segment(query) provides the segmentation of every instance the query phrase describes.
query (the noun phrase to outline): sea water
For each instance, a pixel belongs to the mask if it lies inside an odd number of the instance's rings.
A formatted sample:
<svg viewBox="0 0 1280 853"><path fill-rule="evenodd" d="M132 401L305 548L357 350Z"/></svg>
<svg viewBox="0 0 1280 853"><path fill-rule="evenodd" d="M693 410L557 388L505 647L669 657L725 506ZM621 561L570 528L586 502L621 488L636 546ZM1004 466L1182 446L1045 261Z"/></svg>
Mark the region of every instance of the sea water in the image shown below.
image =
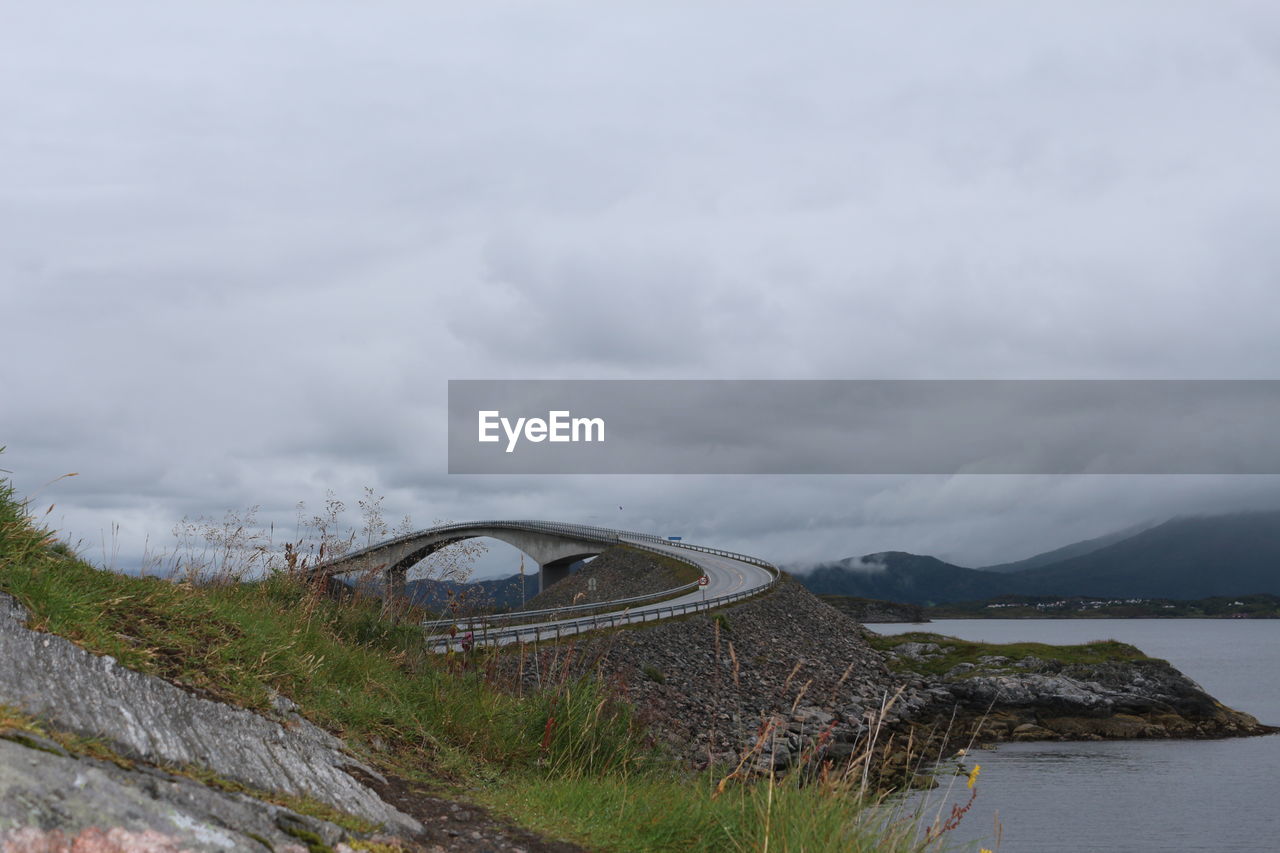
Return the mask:
<svg viewBox="0 0 1280 853"><path fill-rule="evenodd" d="M994 847L997 821L1004 837L999 849L1011 853L1183 851L1280 851L1280 735L1207 741L1163 740L1015 743L969 753L966 765L981 764L974 803L951 835L960 848ZM1280 620L1138 620L1049 619L1043 620L942 620L923 625L889 624L867 626L883 634L923 630L975 641L1077 644L1097 639L1114 639L1134 645L1152 657L1165 658L1224 704L1255 716L1263 723L1280 726ZM943 787L926 795L928 814L949 813L952 803L965 804L970 793L962 776L952 784L943 776Z"/></svg>

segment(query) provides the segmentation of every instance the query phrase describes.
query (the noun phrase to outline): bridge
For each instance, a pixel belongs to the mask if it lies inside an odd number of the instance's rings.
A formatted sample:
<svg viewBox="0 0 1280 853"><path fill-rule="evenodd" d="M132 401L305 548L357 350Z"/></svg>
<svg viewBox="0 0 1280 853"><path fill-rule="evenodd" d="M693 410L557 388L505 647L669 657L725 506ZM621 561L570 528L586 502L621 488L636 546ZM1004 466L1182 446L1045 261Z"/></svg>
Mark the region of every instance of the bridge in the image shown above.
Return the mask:
<svg viewBox="0 0 1280 853"><path fill-rule="evenodd" d="M643 621L707 609L752 595L769 588L780 577L777 569L764 561L744 555L667 539L656 535L592 526L533 520L486 520L438 526L393 538L311 568L311 577L351 573L380 574L384 579L385 598L389 602L404 595L407 573L413 566L448 545L471 538L488 537L511 544L539 563L539 592L567 576L571 564L620 544L669 556L700 569L708 584L691 584L641 597L547 611L524 612L487 620L484 640L496 643L572 633L597 627ZM522 621L520 627L494 631L495 626ZM589 618L577 615L588 608L594 612Z"/></svg>

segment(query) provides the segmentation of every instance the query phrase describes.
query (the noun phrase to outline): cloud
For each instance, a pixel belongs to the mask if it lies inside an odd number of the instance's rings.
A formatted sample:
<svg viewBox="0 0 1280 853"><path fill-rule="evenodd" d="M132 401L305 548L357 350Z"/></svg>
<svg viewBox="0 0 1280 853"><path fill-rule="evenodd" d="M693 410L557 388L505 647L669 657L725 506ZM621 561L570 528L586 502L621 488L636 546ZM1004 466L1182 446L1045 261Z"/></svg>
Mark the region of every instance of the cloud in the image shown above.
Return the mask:
<svg viewBox="0 0 1280 853"><path fill-rule="evenodd" d="M507 515L608 521L789 560L818 560L888 550L929 552L971 565L1015 558L1164 514L1278 504L1275 478L448 477L445 466L445 391L448 378L1272 378L1280 361L1275 230L1280 204L1264 183L1280 145L1275 10L1252 3L970 7L651 3L628 10L575 2L445 7L401 2L364 6L230 2L199 8L126 1L67 15L37 3L11 9L0 37L1 156L9 174L0 191L0 282L8 357L0 364L0 443L19 490L58 502L54 520L73 538L102 543L119 523L122 560L181 518L262 504L261 518L289 526L296 500L316 504L331 487L352 501L366 483L387 493L388 510L422 520ZM40 489L68 469L82 476Z"/></svg>
<svg viewBox="0 0 1280 853"><path fill-rule="evenodd" d="M877 559L878 555L867 555L862 557L850 557L836 561L832 560L814 563L810 562L790 564L784 564L783 568L789 573L803 575L811 573L818 568L829 567L834 563L845 571L869 575L879 574L888 570L888 565L881 560Z"/></svg>

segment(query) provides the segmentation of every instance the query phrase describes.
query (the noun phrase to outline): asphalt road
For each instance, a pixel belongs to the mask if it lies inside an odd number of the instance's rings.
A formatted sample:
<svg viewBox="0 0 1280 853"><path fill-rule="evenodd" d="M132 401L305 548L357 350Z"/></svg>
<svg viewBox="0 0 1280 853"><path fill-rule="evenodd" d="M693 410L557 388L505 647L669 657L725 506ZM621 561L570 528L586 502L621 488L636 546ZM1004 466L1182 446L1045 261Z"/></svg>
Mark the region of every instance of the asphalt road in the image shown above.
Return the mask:
<svg viewBox="0 0 1280 853"><path fill-rule="evenodd" d="M762 590L774 581L773 573L761 566L725 555L705 553L680 544L664 542L619 531L619 540L624 543L643 546L692 562L700 568L709 581L705 587L665 601L636 605L590 616L555 619L521 625L504 625L491 631L475 631L473 639L482 643L500 645L519 641L528 642L566 636L602 628L653 621L701 609L705 602L731 595L747 596ZM464 634L454 638L437 636L439 650L460 649ZM575 525L563 525L565 531L571 531Z"/></svg>

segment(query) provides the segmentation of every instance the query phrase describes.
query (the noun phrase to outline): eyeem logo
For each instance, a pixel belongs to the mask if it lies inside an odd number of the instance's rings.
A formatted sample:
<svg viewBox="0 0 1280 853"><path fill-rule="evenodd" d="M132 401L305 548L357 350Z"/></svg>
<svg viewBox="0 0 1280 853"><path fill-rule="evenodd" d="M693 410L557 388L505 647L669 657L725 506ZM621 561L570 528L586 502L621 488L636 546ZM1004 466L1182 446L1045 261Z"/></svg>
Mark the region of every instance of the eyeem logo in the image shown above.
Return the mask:
<svg viewBox="0 0 1280 853"><path fill-rule="evenodd" d="M572 417L568 410L549 410L547 419L537 418L518 418L513 422L496 410L480 410L478 414L478 441L484 443L500 442L499 428L506 435L507 445L505 452L512 453L521 438L536 443L544 441L557 442L605 442L605 424L602 418Z"/></svg>

